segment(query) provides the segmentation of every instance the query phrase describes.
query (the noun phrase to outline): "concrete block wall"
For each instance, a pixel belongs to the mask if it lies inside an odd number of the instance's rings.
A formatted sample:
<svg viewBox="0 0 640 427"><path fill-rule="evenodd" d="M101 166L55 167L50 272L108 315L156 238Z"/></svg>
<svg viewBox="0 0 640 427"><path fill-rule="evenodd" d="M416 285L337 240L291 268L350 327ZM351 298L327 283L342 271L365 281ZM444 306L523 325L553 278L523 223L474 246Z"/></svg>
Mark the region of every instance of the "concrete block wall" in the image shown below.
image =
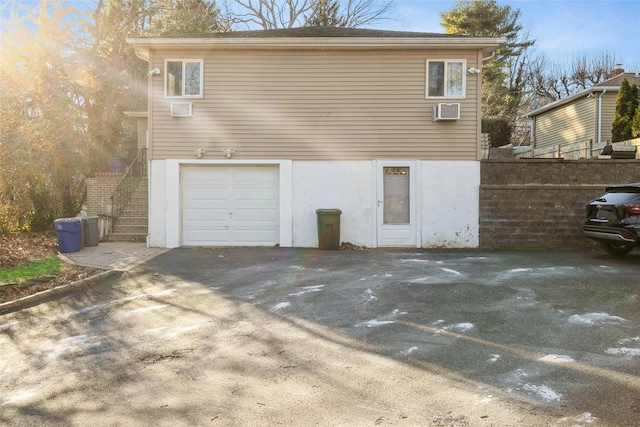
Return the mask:
<svg viewBox="0 0 640 427"><path fill-rule="evenodd" d="M116 172L95 172L95 178L86 178L87 196L87 215L92 216L98 215L101 216L109 216L112 214L111 197L122 177L124 173Z"/></svg>
<svg viewBox="0 0 640 427"><path fill-rule="evenodd" d="M586 202L602 193L607 186L640 180L640 160L574 160L552 159L520 159L516 160L482 160L481 165L480 208L480 247L490 249L593 249L596 245L582 234Z"/></svg>

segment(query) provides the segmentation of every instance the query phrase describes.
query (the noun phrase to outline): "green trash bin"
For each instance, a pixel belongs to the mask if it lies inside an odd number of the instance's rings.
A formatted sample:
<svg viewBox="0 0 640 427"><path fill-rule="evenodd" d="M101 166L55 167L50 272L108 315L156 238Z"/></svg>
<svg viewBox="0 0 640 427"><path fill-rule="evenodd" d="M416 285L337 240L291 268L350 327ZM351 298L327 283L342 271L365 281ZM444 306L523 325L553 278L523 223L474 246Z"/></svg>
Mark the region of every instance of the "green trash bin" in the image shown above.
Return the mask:
<svg viewBox="0 0 640 427"><path fill-rule="evenodd" d="M340 209L316 209L317 218L318 238L319 249L324 250L338 250L340 245L340 216L342 212Z"/></svg>

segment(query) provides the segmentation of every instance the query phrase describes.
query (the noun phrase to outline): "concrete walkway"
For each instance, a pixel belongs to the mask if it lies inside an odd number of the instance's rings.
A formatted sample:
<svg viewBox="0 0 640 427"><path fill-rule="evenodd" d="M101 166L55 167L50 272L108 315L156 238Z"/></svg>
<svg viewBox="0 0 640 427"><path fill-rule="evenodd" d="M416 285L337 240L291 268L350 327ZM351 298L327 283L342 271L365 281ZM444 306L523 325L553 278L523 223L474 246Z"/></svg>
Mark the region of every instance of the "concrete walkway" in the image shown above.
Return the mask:
<svg viewBox="0 0 640 427"><path fill-rule="evenodd" d="M96 246L86 247L78 252L58 254L63 261L80 266L90 267L108 270L123 271L127 271L157 256L170 250L165 248L148 248L145 243L111 242L104 242Z"/></svg>
<svg viewBox="0 0 640 427"><path fill-rule="evenodd" d="M100 269L105 271L90 277L84 278L68 284L49 289L11 301L0 303L0 315L46 300L52 296L66 293L79 288L87 286L119 271L122 272L130 270L148 261L157 256L170 250L165 248L148 248L145 243L109 242L104 242L97 246L87 247L78 252L57 254L59 258L65 262L75 265Z"/></svg>

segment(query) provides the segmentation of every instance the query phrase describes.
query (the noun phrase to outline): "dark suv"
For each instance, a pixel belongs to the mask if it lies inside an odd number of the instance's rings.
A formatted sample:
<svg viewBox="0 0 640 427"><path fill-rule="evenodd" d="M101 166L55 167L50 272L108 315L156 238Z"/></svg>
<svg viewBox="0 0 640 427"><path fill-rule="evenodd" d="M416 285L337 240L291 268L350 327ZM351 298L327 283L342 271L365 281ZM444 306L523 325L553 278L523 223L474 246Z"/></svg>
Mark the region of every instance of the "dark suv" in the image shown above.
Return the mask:
<svg viewBox="0 0 640 427"><path fill-rule="evenodd" d="M609 253L615 255L624 255L628 253L635 247L640 247L640 182L636 182L607 188L605 193L586 204L587 216L583 229L586 236L598 242Z"/></svg>

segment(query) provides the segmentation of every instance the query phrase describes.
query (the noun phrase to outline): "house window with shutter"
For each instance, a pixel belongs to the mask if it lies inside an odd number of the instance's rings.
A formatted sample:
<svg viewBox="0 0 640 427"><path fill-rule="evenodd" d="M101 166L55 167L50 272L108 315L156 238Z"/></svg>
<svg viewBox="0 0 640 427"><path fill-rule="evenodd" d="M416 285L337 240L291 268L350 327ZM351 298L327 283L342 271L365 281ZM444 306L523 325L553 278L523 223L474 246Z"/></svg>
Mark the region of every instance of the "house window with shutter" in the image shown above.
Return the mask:
<svg viewBox="0 0 640 427"><path fill-rule="evenodd" d="M426 89L426 98L464 98L466 94L466 61L462 60L427 60L426 72L427 76Z"/></svg>

